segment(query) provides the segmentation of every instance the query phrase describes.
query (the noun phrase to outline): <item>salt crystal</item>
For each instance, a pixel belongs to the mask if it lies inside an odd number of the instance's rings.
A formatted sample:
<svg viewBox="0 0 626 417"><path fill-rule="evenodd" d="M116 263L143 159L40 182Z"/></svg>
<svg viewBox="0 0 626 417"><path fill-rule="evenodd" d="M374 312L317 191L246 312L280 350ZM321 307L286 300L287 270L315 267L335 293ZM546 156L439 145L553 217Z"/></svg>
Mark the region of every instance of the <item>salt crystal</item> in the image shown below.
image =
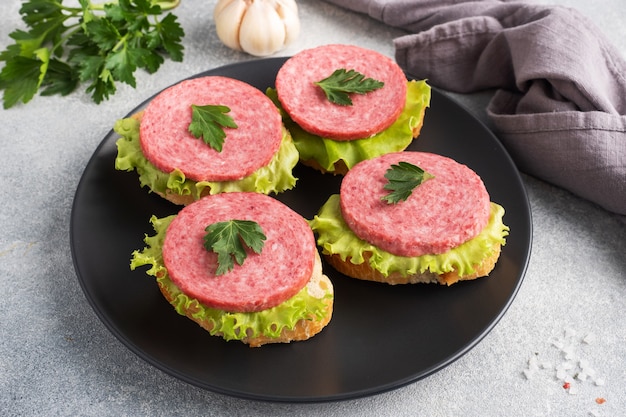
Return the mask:
<svg viewBox="0 0 626 417"><path fill-rule="evenodd" d="M596 373L595 369L589 367L585 367L584 370L584 371L589 377L594 378L596 377Z"/></svg>
<svg viewBox="0 0 626 417"><path fill-rule="evenodd" d="M563 349L564 357L567 360L572 360L576 358L574 350L572 347L567 347Z"/></svg>
<svg viewBox="0 0 626 417"><path fill-rule="evenodd" d="M531 380L534 375L534 372L529 369L524 369L523 372L527 380Z"/></svg>
<svg viewBox="0 0 626 417"><path fill-rule="evenodd" d="M558 349L563 349L564 345L563 341L559 340L560 339L556 339L552 341L552 345Z"/></svg>
<svg viewBox="0 0 626 417"><path fill-rule="evenodd" d="M590 333L586 335L582 340L584 343L589 344L593 343L595 340L595 335L592 333Z"/></svg>
<svg viewBox="0 0 626 417"><path fill-rule="evenodd" d="M595 417L599 417L602 415L596 410L590 410L589 413L590 416Z"/></svg>
<svg viewBox="0 0 626 417"><path fill-rule="evenodd" d="M553 366L551 362L545 361L540 364L540 365L542 369L548 369L546 370L552 369Z"/></svg>
<svg viewBox="0 0 626 417"><path fill-rule="evenodd" d="M597 378L595 381L595 385L598 386L602 386L606 383L605 382L603 378Z"/></svg>
<svg viewBox="0 0 626 417"><path fill-rule="evenodd" d="M577 379L581 381L583 381L587 380L588 375L584 372L579 372L576 376Z"/></svg>
<svg viewBox="0 0 626 417"><path fill-rule="evenodd" d="M566 335L564 336L568 338L576 336L576 332L574 329L567 327L569 328L565 328L564 334Z"/></svg>
<svg viewBox="0 0 626 417"><path fill-rule="evenodd" d="M574 395L578 394L578 389L576 385L572 384L570 384L570 386L568 390L568 392L570 395Z"/></svg>

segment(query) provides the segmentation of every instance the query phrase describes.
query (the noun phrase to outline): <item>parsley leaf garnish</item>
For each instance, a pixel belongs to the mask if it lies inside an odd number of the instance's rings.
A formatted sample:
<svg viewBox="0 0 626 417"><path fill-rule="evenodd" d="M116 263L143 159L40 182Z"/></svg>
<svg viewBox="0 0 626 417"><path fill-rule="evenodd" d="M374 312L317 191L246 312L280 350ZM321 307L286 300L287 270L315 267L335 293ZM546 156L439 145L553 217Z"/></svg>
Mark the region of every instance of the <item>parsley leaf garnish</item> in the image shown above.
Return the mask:
<svg viewBox="0 0 626 417"><path fill-rule="evenodd" d="M351 93L364 94L382 88L385 83L371 78L367 78L362 74L353 69L347 71L346 69L336 69L329 77L314 83L322 89L330 102L340 105L348 106L353 104L349 94Z"/></svg>
<svg viewBox="0 0 626 417"><path fill-rule="evenodd" d="M234 260L238 265L242 265L247 256L246 246L256 253L260 253L264 245L266 237L258 223L248 220L230 220L228 221L213 223L204 230L208 233L204 237L204 246L208 251L212 251L218 254L218 267L216 271L216 275L221 275L231 271L234 267Z"/></svg>
<svg viewBox="0 0 626 417"><path fill-rule="evenodd" d="M28 0L21 5L20 12L28 30L17 29L8 35L16 42L0 53L0 60L6 63L0 74L0 90L4 90L3 106L6 110L20 102L27 103L39 92L43 95L70 95L82 82L87 84L86 91L97 104L116 92L116 81L136 86L135 71L141 68L150 73L156 72L166 56L179 63L183 59L181 40L185 33L174 15L169 13L159 20L164 10L175 8L181 0L120 0L103 3L96 3L89 0L79 0L79 6L64 5L62 0Z"/></svg>
<svg viewBox="0 0 626 417"><path fill-rule="evenodd" d="M208 105L200 106L192 104L192 121L189 126L189 131L197 138L202 137L203 141L219 152L221 152L226 134L224 130L225 127L233 128L237 128L237 125L231 117L225 114L231 110L228 106L214 105Z"/></svg>
<svg viewBox="0 0 626 417"><path fill-rule="evenodd" d="M412 193L415 188L429 179L434 178L434 176L419 167L401 160L398 164L394 164L385 172L385 178L389 181L385 184L384 189L393 191L380 199L390 204L395 204L401 201L405 201Z"/></svg>

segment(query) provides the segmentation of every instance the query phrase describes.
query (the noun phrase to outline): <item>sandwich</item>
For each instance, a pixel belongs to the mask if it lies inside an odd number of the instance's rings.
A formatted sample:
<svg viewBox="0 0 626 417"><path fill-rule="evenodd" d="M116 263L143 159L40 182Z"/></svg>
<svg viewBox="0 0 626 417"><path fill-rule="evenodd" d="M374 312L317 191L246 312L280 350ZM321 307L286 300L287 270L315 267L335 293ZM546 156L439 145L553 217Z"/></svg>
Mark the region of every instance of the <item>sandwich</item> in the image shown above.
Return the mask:
<svg viewBox="0 0 626 417"><path fill-rule="evenodd" d="M388 154L358 163L343 177L339 192L330 196L309 224L315 233L324 258L337 270L348 277L391 284L432 283L448 285L489 275L496 265L509 230L503 222L504 208L492 201L480 177L468 167L444 156L425 152L404 151Z"/></svg>
<svg viewBox="0 0 626 417"><path fill-rule="evenodd" d="M275 89L267 89L266 94L271 97L282 112L284 122L291 134L300 155L301 162L322 172L343 175L358 162L387 153L404 150L420 133L426 110L430 103L430 88L425 81L408 80L399 66L391 59L375 51L351 45L331 44L304 50L289 58L281 67L276 76Z"/></svg>
<svg viewBox="0 0 626 417"><path fill-rule="evenodd" d="M212 335L220 337L227 341L236 340L255 347L270 343L286 343L305 340L319 333L331 320L333 308L333 285L323 271L314 236L305 219L281 202L267 195L251 192L233 192L206 196L182 208L178 214L161 218L150 218L156 234L145 237L146 248L132 252L131 270L150 264L146 274L155 277L162 294L178 313L191 319Z"/></svg>
<svg viewBox="0 0 626 417"><path fill-rule="evenodd" d="M152 99L144 110L116 122L113 130L121 136L117 141L116 170L136 171L139 176L140 185L176 204L186 205L206 195L224 192L257 192L265 194L277 193L293 188L297 182L291 171L298 162L299 155L275 105L263 92L244 82L231 78L219 76L208 76L185 80L164 90Z"/></svg>

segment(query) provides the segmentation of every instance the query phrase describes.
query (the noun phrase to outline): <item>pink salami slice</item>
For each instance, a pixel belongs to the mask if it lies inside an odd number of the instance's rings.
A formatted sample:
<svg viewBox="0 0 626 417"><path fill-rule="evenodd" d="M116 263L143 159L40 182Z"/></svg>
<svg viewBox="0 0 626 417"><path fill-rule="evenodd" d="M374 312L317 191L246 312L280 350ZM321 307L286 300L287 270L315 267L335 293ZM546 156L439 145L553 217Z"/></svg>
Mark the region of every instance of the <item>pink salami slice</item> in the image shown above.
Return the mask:
<svg viewBox="0 0 626 417"><path fill-rule="evenodd" d="M259 168L268 164L272 157L278 150L282 138L281 117L272 101L259 90L248 84L234 79L216 76L210 76L183 81L163 91L149 103L143 115L140 126L140 139L142 150L146 158L161 171L169 173L176 169L182 171L186 177L195 181L222 181L237 180L249 175ZM221 153L215 150L188 131L192 116L191 104L202 105L222 105L230 108L228 115L233 118L238 128L225 128L226 136Z"/></svg>
<svg viewBox="0 0 626 417"><path fill-rule="evenodd" d="M351 140L369 137L389 127L399 116L406 102L407 80L401 69L394 61L378 52L351 45L326 45L302 51L288 59L278 72L276 79L276 88L279 100L285 110L295 122L305 130L319 136L336 140ZM332 103L326 97L322 89L314 83L328 77L337 69L356 70L366 77L384 82L383 88L364 94L350 94L353 106L344 106Z"/></svg>
<svg viewBox="0 0 626 417"><path fill-rule="evenodd" d="M443 253L476 236L487 224L490 214L490 198L480 177L468 167L449 158L434 154L419 152L397 152L359 163L343 179L340 191L341 210L346 223L358 237L390 253L401 256L417 256ZM388 180L384 176L389 167L402 161L410 162L435 176L415 188L407 200L390 204L380 199L391 191L383 189Z"/></svg>
<svg viewBox="0 0 626 417"><path fill-rule="evenodd" d="M163 246L163 260L172 281L187 295L210 307L233 312L250 312L263 310L276 306L293 296L304 287L312 276L316 247L313 233L304 219L286 205L266 195L255 193L224 193L205 197L183 208L172 222L167 230ZM267 238L260 254L249 251L243 265L234 264L234 269L222 275L216 276L217 256L214 252L206 250L203 245L206 227L213 223L234 220L253 220L259 224Z"/></svg>

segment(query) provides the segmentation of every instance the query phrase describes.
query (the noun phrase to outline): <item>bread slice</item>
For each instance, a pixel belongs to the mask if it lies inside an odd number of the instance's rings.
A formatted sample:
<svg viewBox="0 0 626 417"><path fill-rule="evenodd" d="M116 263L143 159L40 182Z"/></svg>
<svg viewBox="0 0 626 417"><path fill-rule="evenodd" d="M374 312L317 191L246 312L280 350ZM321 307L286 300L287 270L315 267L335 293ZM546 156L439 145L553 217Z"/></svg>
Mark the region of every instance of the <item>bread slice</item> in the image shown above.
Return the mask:
<svg viewBox="0 0 626 417"><path fill-rule="evenodd" d="M302 319L297 322L293 329L284 328L278 338L274 338L263 335L259 335L255 337L246 337L241 341L250 345L250 347L258 347L264 344L273 343L289 343L292 341L301 341L309 339L320 332L331 320L333 309L333 303L332 299L326 299L326 314L322 319L318 319L311 315L309 319ZM332 284L330 280L327 276L322 274L312 280L307 284L307 288L317 288L313 291L321 291L321 294L326 294L330 289L332 292Z"/></svg>
<svg viewBox="0 0 626 417"><path fill-rule="evenodd" d="M460 281L471 280L488 275L494 268L499 258L501 251L501 244L495 243L491 254L483 260L481 264L476 266L473 273L462 276L455 270L442 274L436 274L429 271L408 275L404 275L399 272L393 272L386 276L379 271L371 267L369 263L371 252L364 253L364 262L358 265L351 262L349 257L344 262L339 255L335 254L329 255L324 255L325 260L338 271L347 276L358 279L386 283L392 285L402 284L433 283L445 285L449 286Z"/></svg>
<svg viewBox="0 0 626 417"><path fill-rule="evenodd" d="M241 339L241 342L247 344L251 347L257 347L271 343L289 343L293 341L301 341L309 339L320 332L331 321L333 310L333 297L328 297L324 300L325 308L325 314L321 319L312 314L307 318L298 320L293 328L284 327L278 337L272 337L261 334L255 336L249 335ZM312 276L306 287L310 295L319 299L324 298L325 296L334 294L334 289L332 283L328 277L322 273L322 267L321 260L316 251L316 260ZM213 330L213 323L207 320L203 320L195 315L199 310L192 308L196 303L190 303L184 312L185 316L198 324L204 329L210 332ZM161 292L168 302L174 302L174 295L169 292L167 286L159 285ZM215 336L221 336L219 333ZM279 304L276 308L280 308Z"/></svg>

